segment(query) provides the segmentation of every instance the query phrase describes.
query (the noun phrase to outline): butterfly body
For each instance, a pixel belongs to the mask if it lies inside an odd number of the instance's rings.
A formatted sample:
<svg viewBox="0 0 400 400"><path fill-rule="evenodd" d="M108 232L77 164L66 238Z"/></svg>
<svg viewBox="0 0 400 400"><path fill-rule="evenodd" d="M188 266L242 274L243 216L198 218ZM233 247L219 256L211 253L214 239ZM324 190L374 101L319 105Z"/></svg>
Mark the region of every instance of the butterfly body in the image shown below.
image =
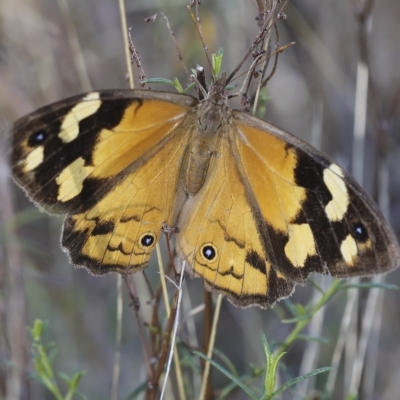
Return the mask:
<svg viewBox="0 0 400 400"><path fill-rule="evenodd" d="M187 162L183 164L182 171L186 177L185 184L185 188L189 196L193 196L197 194L200 189L204 185L212 158L217 156L221 138L227 131L223 128L229 126L231 117L230 110L226 104L226 97L221 91L217 91L208 98L199 103L195 112L196 116L194 119L195 123L191 136L191 140L187 150L188 155Z"/></svg>
<svg viewBox="0 0 400 400"><path fill-rule="evenodd" d="M67 214L63 229L62 244L73 264L86 267L96 275L112 271L131 273L146 267L165 223L180 230L175 237L177 254L188 266L193 275L203 277L207 289L226 294L233 303L242 306L257 305L264 307L291 294L296 282L304 282L310 273L317 272L343 277L389 271L400 264L400 250L393 232L369 197L349 175L322 153L282 130L245 113L229 109L223 87L216 85L207 99L200 102L190 96L152 91L101 91L74 97L48 106L14 123L12 161L14 177L36 203L50 212Z"/></svg>

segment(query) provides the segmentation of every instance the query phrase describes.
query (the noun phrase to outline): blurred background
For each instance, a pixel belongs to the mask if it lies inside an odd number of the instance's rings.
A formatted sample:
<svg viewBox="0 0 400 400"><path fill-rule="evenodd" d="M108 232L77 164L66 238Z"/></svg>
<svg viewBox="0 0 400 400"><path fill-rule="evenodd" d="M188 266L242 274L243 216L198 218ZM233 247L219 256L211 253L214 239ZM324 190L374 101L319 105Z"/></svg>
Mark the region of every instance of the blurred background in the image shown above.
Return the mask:
<svg viewBox="0 0 400 400"><path fill-rule="evenodd" d="M0 398L5 395L6 369L13 367L10 352L14 342L26 343L26 328L38 317L49 322L44 337L45 342L54 341L59 349L55 364L56 369L70 374L77 370L87 370L79 389L90 399L107 399L110 395L115 347L116 315L116 277L112 274L98 278L90 276L85 270L73 268L59 246L62 218L48 216L39 212L12 181L6 161L9 126L15 119L46 104L90 89L128 88L119 6L116 0L1 0L0 5L0 319L1 340L0 361ZM377 199L396 233L400 235L400 45L400 3L396 0L367 1L347 0L291 0L285 9L286 19L278 22L280 45L296 42L280 55L276 72L269 84L269 97L265 119L315 145L356 175L361 184ZM179 78L184 86L188 81L161 13L154 23L145 23L144 19L162 11L167 16L187 66L206 65L204 54L195 28L187 10L188 0L126 0L126 14L132 37L147 77ZM360 312L351 315L353 334L358 332L367 314L372 320L372 330L358 391L361 399L396 399L400 390L400 347L399 292L381 290L375 312L367 301L368 291L360 291ZM269 310L236 308L224 300L216 340L216 348L228 357L240 374L250 371L250 365L264 366L264 361L260 331L264 331L270 343L283 341L293 326L280 321L288 315L284 301ZM235 68L258 32L256 0L203 0L200 9L203 31L210 53L224 49L223 69L229 73ZM301 341L294 343L283 360L287 368L281 374L283 382L306 371L308 356L314 354L310 369L331 365L335 347L343 336L339 331L347 301L347 292L340 292L330 302L314 325L328 342L315 347ZM124 306L121 369L119 399L125 399L147 378L135 318L124 286ZM369 78L365 141L354 139L356 92L362 83L362 71L368 71ZM353 361L350 345L337 372L332 398L341 399L348 393ZM203 302L202 281L186 279L182 316ZM191 346L202 343L202 313L188 319L179 337ZM25 373L23 399L52 399L47 390L30 378L29 371ZM321 375L308 386L285 394L282 399L311 397L315 389L325 390L328 375ZM150 307L145 303L150 297L139 273L134 279L141 299L143 320L147 321ZM305 305L313 295L313 287L308 284L298 287L291 300ZM159 281L155 258L146 272L154 286ZM213 371L214 388L223 388L230 381ZM386 282L399 284L400 272L396 271L386 276ZM236 392L228 398L246 399L242 392ZM10 334L12 326L20 326L17 337ZM319 282L325 287L330 286L328 277ZM345 340L355 346L354 335ZM152 84L155 89L174 89ZM32 361L27 360L28 369L33 370ZM25 362L23 350L18 359ZM235 81L240 88L242 76Z"/></svg>

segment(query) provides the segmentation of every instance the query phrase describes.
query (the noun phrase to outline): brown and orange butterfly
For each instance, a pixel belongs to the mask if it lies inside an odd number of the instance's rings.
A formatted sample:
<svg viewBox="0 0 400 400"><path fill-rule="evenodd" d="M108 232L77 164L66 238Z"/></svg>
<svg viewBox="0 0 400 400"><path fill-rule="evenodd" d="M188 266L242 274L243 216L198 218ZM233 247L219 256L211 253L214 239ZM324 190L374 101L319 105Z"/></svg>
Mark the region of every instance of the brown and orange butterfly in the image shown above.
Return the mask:
<svg viewBox="0 0 400 400"><path fill-rule="evenodd" d="M175 237L176 250L180 259L186 262L194 276L202 277L208 290L224 294L236 305L265 307L291 294L296 283L305 281L310 273L317 272L342 277L387 272L400 264L400 249L394 234L372 200L351 177L325 155L288 133L251 115L228 108L224 78L210 86L207 98L201 101L187 95L153 91L127 90L92 92L57 102L20 119L13 126L12 170L15 178L37 205L52 213L66 214L62 236L62 245L73 264L85 267L97 275L113 271L125 274L139 271L147 266L152 252L162 233L163 224L178 228Z"/></svg>

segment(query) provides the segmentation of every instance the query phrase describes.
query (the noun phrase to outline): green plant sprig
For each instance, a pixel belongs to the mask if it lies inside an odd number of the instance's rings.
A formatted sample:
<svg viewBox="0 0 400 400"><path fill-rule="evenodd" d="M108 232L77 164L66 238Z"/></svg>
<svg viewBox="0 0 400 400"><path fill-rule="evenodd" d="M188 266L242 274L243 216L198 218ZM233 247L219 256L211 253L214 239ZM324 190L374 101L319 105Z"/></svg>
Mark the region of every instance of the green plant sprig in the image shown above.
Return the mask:
<svg viewBox="0 0 400 400"><path fill-rule="evenodd" d="M32 338L32 351L36 374L34 374L34 378L46 387L54 396L55 400L71 400L75 394L82 399L86 399L86 397L77 391L78 384L85 373L85 371L78 371L71 377L64 373L61 372L57 375L67 384L67 393L63 396L59 388L52 365L57 354L57 351L53 342L45 346L42 342L42 334L46 324L41 319L36 319L32 327L28 327L28 330Z"/></svg>

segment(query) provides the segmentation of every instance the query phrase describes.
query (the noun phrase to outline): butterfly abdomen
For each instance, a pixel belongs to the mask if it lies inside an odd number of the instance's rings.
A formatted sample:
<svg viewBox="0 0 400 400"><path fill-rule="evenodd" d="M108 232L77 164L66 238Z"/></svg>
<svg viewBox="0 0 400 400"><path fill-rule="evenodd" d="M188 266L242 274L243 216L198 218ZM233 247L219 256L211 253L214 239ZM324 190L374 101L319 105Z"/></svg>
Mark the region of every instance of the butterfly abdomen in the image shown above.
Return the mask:
<svg viewBox="0 0 400 400"><path fill-rule="evenodd" d="M189 149L187 162L186 167L186 175L185 186L187 191L190 196L196 195L203 185L205 181L211 158L213 154L213 151L208 142L201 140L195 140L191 145Z"/></svg>

